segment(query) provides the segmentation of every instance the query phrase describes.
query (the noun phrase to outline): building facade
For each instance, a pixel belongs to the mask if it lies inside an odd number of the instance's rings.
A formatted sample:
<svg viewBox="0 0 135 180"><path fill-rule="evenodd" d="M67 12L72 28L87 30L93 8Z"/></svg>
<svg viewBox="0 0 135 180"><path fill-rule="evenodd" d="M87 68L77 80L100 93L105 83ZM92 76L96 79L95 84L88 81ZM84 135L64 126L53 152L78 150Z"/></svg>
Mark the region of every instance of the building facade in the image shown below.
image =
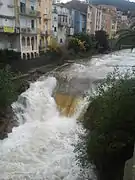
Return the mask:
<svg viewBox="0 0 135 180"><path fill-rule="evenodd" d="M52 28L52 0L42 1L44 0L38 0L38 9L40 13L40 16L38 20L38 24L39 34L38 33L39 39L39 44L40 50L41 50L45 51L49 44L51 36L52 36L52 30L51 32Z"/></svg>
<svg viewBox="0 0 135 180"><path fill-rule="evenodd" d="M66 43L66 41L67 37L73 35L74 33L73 24L72 11L71 11L62 4L53 4L52 13L52 25L53 37L57 40L58 44L62 44L61 45Z"/></svg>
<svg viewBox="0 0 135 180"><path fill-rule="evenodd" d="M16 26L16 20L14 4L14 0L1 0L0 3L0 49L16 49L14 50L20 49L19 38L19 32Z"/></svg>
<svg viewBox="0 0 135 180"><path fill-rule="evenodd" d="M20 45L21 57L24 59L30 59L35 57L39 55L39 50L38 33L38 25L37 27L38 18L40 17L40 13L41 12L37 11L37 0L31 0L33 1L25 0L18 0L18 12L16 15L16 19L19 20L18 25L19 23L20 31Z"/></svg>
<svg viewBox="0 0 135 180"><path fill-rule="evenodd" d="M38 32L37 21L40 15L40 14L37 10L37 0L31 0L33 1L27 0L1 0L0 3L0 48L3 49L11 49L16 51L21 52L21 58L26 59L30 59L35 57L39 55L38 38Z"/></svg>
<svg viewBox="0 0 135 180"><path fill-rule="evenodd" d="M87 14L83 12L76 10L74 10L74 29L75 33L79 33L86 32L86 24Z"/></svg>
<svg viewBox="0 0 135 180"><path fill-rule="evenodd" d="M89 11L87 14L88 4L80 2L81 1L75 0L73 1L69 1L71 2L66 3L66 7L71 11L72 11L73 25L74 29L74 33L77 33L86 32L87 28L89 28L86 22L87 22L87 20L88 16L90 20L90 15Z"/></svg>
<svg viewBox="0 0 135 180"><path fill-rule="evenodd" d="M118 26L117 17L117 9L115 7L107 5L99 5L98 7L102 12L102 29L106 31L109 36L109 38L113 38L117 30L117 24Z"/></svg>
<svg viewBox="0 0 135 180"><path fill-rule="evenodd" d="M111 31L111 15L104 11L102 13L102 29L107 32L107 33L110 37Z"/></svg>
<svg viewBox="0 0 135 180"><path fill-rule="evenodd" d="M87 10L86 24L86 31L88 34L92 34L92 6L90 5L88 5Z"/></svg>

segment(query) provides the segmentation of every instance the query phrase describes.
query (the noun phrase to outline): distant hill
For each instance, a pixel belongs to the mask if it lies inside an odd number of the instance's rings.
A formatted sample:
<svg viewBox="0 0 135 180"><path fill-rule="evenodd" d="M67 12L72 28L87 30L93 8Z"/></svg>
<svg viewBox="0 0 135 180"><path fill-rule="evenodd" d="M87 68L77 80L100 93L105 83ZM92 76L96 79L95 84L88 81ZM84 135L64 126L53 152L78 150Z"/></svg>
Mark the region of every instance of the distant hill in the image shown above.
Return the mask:
<svg viewBox="0 0 135 180"><path fill-rule="evenodd" d="M116 7L120 10L122 11L126 11L130 10L131 11L135 11L135 3L133 2L131 2L127 0L92 0L90 1L94 4L99 4L112 5Z"/></svg>

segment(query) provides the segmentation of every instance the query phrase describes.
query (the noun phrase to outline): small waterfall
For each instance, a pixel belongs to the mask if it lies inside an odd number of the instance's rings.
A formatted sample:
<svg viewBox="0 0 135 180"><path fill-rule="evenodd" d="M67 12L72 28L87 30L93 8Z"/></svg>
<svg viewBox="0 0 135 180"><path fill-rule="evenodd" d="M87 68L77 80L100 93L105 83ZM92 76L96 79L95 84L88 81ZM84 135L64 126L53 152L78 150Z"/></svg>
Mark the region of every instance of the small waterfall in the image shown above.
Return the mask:
<svg viewBox="0 0 135 180"><path fill-rule="evenodd" d="M69 118L60 116L57 106L53 97L52 96L52 92L56 85L56 79L53 77L49 77L46 79L33 83L28 90L20 95L17 102L13 103L13 109L16 114L16 117L20 125L14 128L12 133L8 137L8 138L0 142L0 178L5 180L9 179L16 180L25 179L36 180L40 179L51 180L73 180L86 179L86 177L81 178L80 173L81 168L77 165L74 150L74 144L76 144L78 137L77 132L82 131L81 127L77 124L75 118ZM93 176L91 171L91 178Z"/></svg>

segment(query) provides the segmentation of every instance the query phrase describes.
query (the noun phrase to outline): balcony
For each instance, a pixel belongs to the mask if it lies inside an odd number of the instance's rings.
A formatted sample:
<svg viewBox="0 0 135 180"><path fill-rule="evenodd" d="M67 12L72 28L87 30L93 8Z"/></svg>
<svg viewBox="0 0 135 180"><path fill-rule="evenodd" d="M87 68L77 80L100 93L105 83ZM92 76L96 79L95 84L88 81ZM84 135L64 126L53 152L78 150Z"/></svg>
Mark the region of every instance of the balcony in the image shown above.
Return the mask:
<svg viewBox="0 0 135 180"><path fill-rule="evenodd" d="M44 14L43 19L46 21L51 20L51 15L49 14Z"/></svg>
<svg viewBox="0 0 135 180"><path fill-rule="evenodd" d="M33 10L28 8L24 9L21 9L19 6L19 14L25 16L36 17L40 17L40 11Z"/></svg>
<svg viewBox="0 0 135 180"><path fill-rule="evenodd" d="M8 26L0 25L0 32L2 32L10 34L15 34L13 33L19 34L20 32L20 28L16 27Z"/></svg>
<svg viewBox="0 0 135 180"><path fill-rule="evenodd" d="M22 46L22 51L25 52L31 52L32 50L32 46Z"/></svg>
<svg viewBox="0 0 135 180"><path fill-rule="evenodd" d="M40 34L47 37L51 35L52 35L52 31L50 30L44 30L43 32L42 30Z"/></svg>
<svg viewBox="0 0 135 180"><path fill-rule="evenodd" d="M32 34L37 34L38 32L39 31L35 28L32 28L29 27L25 28L21 28L20 31L21 33Z"/></svg>
<svg viewBox="0 0 135 180"><path fill-rule="evenodd" d="M58 26L64 27L62 26L67 26L69 24L66 22L64 22L61 20L58 21Z"/></svg>
<svg viewBox="0 0 135 180"><path fill-rule="evenodd" d="M70 27L66 29L66 32L67 36L72 36L74 33L74 28Z"/></svg>
<svg viewBox="0 0 135 180"><path fill-rule="evenodd" d="M7 7L9 8L13 8L16 7L12 4L8 4Z"/></svg>
<svg viewBox="0 0 135 180"><path fill-rule="evenodd" d="M58 14L57 9L55 7L52 11L52 13L57 14Z"/></svg>

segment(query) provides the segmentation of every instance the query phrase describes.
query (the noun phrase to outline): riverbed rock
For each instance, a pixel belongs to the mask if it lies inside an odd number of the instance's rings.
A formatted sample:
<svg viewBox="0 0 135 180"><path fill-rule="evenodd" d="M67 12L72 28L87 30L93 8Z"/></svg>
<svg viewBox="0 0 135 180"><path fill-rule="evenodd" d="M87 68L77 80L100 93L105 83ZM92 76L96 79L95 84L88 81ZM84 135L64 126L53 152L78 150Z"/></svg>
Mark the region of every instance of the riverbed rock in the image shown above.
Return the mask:
<svg viewBox="0 0 135 180"><path fill-rule="evenodd" d="M12 132L12 128L16 126L18 126L18 124L16 120L14 118L14 114L11 107L6 108L8 109L2 110L1 109L0 116L0 140L2 140L8 136L9 135L7 134Z"/></svg>

